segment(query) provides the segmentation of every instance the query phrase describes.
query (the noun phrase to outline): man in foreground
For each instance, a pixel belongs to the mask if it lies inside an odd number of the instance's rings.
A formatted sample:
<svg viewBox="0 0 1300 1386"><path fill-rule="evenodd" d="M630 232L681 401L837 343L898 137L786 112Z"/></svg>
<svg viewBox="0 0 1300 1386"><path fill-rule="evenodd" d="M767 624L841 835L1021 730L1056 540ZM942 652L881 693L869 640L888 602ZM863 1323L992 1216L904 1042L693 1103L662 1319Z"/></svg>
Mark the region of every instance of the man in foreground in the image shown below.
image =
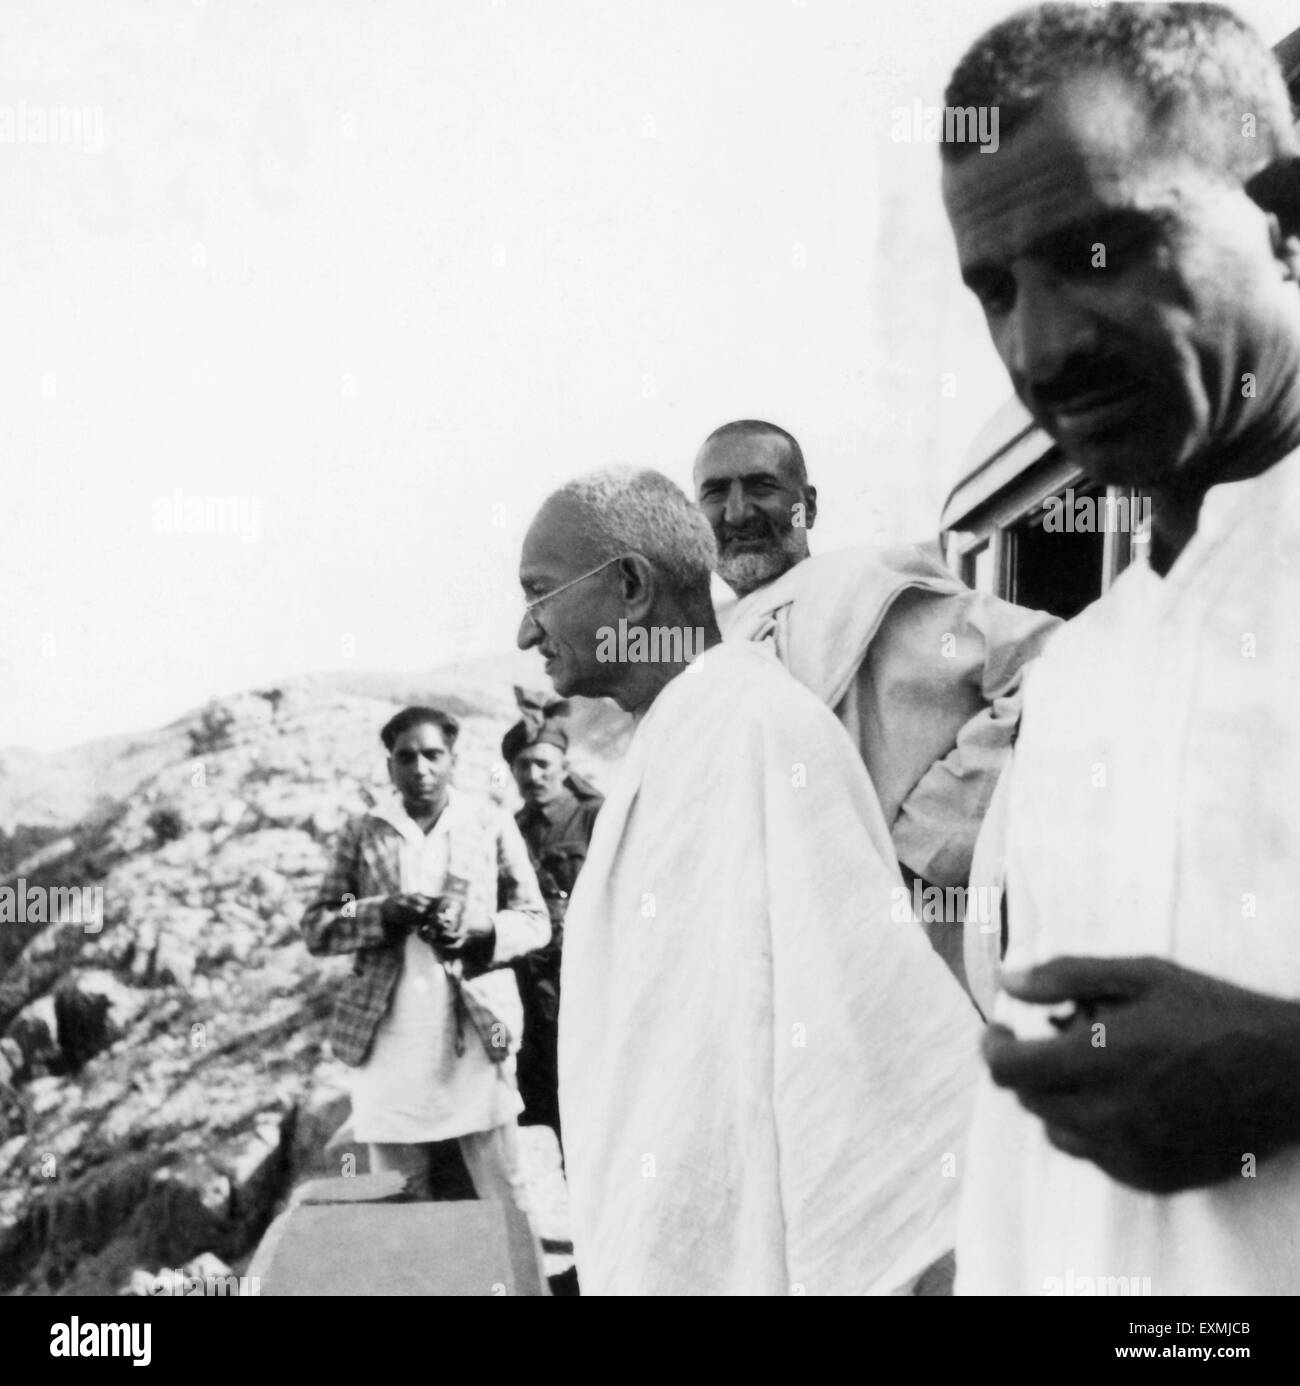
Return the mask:
<svg viewBox="0 0 1300 1386"><path fill-rule="evenodd" d="M523 1020L514 975L505 964L549 940L545 911L524 845L509 815L460 797L452 787L458 723L439 708L411 707L399 712L380 732L396 797L346 825L322 887L301 921L310 953L355 955L354 970L343 982L330 1037L337 1057L354 1068L352 1116L355 1137L369 1143L371 1170L403 1173L411 1196L427 1199L437 1196L443 1143L456 1140L479 1198L513 1203L527 1212L527 1198L517 1156L515 1060Z"/></svg>
<svg viewBox="0 0 1300 1386"><path fill-rule="evenodd" d="M998 107L1002 140L996 156L945 144L944 193L964 278L981 301L992 337L1023 403L1092 479L1149 491L1153 506L1152 566L1136 565L1058 635L1030 674L1009 791L1007 996L985 1046L991 1072L977 1103L958 1252L958 1292L1057 1293L1082 1278L1127 1286L1131 1293L1297 1293L1300 1279L1300 932L1297 927L1300 658L1300 298L1296 240L1245 193L1248 178L1296 149L1286 92L1267 48L1228 11L1208 5L1044 6L1015 16L980 39L952 76L948 104Z"/></svg>
<svg viewBox="0 0 1300 1386"><path fill-rule="evenodd" d="M708 593L715 552L708 525L674 484L656 473L615 470L571 482L545 502L525 537L519 575L528 605L518 644L539 649L560 695L610 696L639 722L601 813L567 916L560 1037L560 1091L578 1273L586 1293L879 1293L904 1290L948 1247L978 1020L915 924L891 922L891 893L899 881L885 823L861 765L835 718L759 645L721 643Z"/></svg>
<svg viewBox="0 0 1300 1386"><path fill-rule="evenodd" d="M817 517L817 490L809 484L802 451L794 436L770 423L745 419L719 427L703 444L694 463L696 498L718 541L718 573L741 599L727 619L726 639L770 641L783 665L836 713L857 749L877 794L901 865L922 886L967 887L969 879L974 840L1008 755L1019 715L1021 671L1059 626L1058 619L967 588L919 546L861 546L811 557L807 537ZM931 941L960 978L961 917L952 911L942 919L928 915ZM998 905L988 892L974 897L991 917L980 922L995 925Z"/></svg>

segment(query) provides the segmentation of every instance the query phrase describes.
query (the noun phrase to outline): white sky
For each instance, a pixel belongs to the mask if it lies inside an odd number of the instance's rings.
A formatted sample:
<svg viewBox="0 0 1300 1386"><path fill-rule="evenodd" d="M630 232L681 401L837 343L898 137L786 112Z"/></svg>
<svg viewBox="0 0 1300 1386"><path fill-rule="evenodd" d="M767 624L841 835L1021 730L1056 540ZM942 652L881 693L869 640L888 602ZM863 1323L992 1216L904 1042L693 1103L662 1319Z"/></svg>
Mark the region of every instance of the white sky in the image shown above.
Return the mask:
<svg viewBox="0 0 1300 1386"><path fill-rule="evenodd" d="M970 39L1014 6L980 0L878 5L855 0L439 0L435 3L222 0L7 0L0 43L0 116L63 104L102 112L102 148L62 144L0 143L0 373L4 523L0 549L0 744L51 747L163 723L212 695L339 667L417 669L512 648L520 612L515 571L522 532L543 495L576 472L617 460L654 465L686 484L697 443L717 424L746 414L774 419L799 435L823 503L814 549L880 536L928 537L970 437L1009 391L959 280L939 199L937 149L891 140L894 107L941 103L944 78ZM160 500L232 497L253 534L159 532ZM1297 23L1290 2L1239 5L1272 42Z"/></svg>

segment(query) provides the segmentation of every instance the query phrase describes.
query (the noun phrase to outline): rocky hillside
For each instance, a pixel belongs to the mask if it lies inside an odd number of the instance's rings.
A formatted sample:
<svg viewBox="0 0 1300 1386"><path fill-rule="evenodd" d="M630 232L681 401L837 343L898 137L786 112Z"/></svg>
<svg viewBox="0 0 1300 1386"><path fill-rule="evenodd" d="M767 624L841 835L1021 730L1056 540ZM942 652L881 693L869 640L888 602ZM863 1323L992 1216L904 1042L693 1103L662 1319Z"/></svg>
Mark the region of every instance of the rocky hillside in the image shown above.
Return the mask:
<svg viewBox="0 0 1300 1386"><path fill-rule="evenodd" d="M348 962L310 958L298 933L298 919L324 868L331 839L348 814L362 810L386 785L377 729L404 701L439 701L462 717L458 783L467 794L502 792L496 745L513 716L509 684L484 690L358 675L349 680L316 678L217 702L131 747L143 779L121 798L96 792L90 812L74 823L55 823L40 849L4 872L0 885L102 889L102 928L89 905L83 918L0 923L0 1288L0 1292L116 1293L140 1270L180 1266L208 1252L239 1270L292 1186L309 1174L338 1171L323 1147L348 1114L341 1069L322 1044L334 991ZM578 719L591 748L574 762L599 781L624 742L626 723L612 706L587 705Z"/></svg>

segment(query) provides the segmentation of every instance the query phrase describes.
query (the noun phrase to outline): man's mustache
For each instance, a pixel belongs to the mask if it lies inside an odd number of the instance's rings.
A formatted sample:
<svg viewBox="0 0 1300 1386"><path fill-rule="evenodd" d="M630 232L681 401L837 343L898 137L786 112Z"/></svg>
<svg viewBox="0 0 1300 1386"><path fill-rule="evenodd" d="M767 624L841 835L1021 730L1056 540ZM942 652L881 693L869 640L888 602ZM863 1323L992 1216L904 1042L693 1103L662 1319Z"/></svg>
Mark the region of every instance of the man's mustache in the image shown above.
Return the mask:
<svg viewBox="0 0 1300 1386"><path fill-rule="evenodd" d="M1052 379L1044 383L1030 385L1029 391L1034 402L1042 408L1051 410L1088 396L1117 394L1139 388L1143 383L1134 376L1125 363L1114 357L1076 357L1067 362Z"/></svg>
<svg viewBox="0 0 1300 1386"><path fill-rule="evenodd" d="M724 523L720 528L718 534L719 543L723 545L738 540L764 539L774 537L775 533L774 527L768 521L756 519L739 526L732 526Z"/></svg>

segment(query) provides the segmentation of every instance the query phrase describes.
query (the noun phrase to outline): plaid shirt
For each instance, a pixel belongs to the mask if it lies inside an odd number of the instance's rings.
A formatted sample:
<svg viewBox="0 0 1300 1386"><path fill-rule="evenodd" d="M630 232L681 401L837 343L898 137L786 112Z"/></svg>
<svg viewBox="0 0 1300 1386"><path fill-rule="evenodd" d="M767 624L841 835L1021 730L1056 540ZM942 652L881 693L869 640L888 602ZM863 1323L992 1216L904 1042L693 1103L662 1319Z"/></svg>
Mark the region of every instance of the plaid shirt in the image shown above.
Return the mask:
<svg viewBox="0 0 1300 1386"><path fill-rule="evenodd" d="M355 954L352 974L345 979L329 1036L338 1058L354 1066L364 1063L402 974L406 936L386 930L381 913L386 898L402 892L400 866L402 834L378 811L352 819L342 831L322 886L300 921L309 952L315 955ZM509 815L491 806L475 804L452 794L444 813L455 815L449 822L454 860L459 860L469 880L466 912L491 917L495 938L490 967L495 967L551 942L548 916L524 842ZM503 977L514 987L512 974Z"/></svg>

